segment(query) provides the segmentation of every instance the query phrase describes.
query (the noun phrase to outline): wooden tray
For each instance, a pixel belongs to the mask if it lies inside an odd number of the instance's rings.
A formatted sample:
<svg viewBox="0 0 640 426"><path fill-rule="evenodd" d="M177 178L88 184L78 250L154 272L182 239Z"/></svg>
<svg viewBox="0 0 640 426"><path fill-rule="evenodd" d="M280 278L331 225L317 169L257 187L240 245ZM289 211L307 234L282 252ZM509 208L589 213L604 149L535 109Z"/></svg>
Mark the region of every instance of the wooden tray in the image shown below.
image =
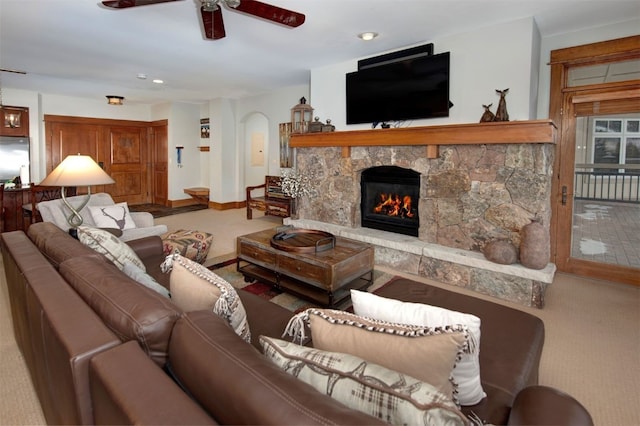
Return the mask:
<svg viewBox="0 0 640 426"><path fill-rule="evenodd" d="M326 232L317 230L297 229L291 229L282 232L288 236L294 235L285 239L275 239L275 235L271 239L270 243L273 248L289 252L306 253L316 253L325 251L335 247L335 238L333 234Z"/></svg>

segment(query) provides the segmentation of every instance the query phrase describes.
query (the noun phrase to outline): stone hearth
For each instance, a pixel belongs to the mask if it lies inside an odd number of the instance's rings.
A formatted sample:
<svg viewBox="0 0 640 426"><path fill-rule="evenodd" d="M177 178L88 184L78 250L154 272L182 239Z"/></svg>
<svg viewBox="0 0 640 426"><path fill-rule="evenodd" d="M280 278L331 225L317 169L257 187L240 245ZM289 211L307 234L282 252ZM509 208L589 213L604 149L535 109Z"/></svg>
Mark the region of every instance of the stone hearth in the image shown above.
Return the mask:
<svg viewBox="0 0 640 426"><path fill-rule="evenodd" d="M427 158L424 146L393 146L391 140L387 146L352 146L347 157L339 146L296 148L296 167L315 176L317 197L298 199L297 220L287 221L303 228L321 229L339 235L372 243L376 248L376 263L529 306L543 307L545 287L553 281L556 266L551 264L541 271L528 269L520 265L499 265L486 260L481 252L488 242L499 239L511 241L518 248L520 244L520 229L535 218L548 227L551 213L550 200L554 145L550 143L525 143L440 145L438 158ZM360 227L360 173L368 167L392 165L410 169L421 173L420 202L420 225L418 238ZM347 137L350 132L341 132Z"/></svg>

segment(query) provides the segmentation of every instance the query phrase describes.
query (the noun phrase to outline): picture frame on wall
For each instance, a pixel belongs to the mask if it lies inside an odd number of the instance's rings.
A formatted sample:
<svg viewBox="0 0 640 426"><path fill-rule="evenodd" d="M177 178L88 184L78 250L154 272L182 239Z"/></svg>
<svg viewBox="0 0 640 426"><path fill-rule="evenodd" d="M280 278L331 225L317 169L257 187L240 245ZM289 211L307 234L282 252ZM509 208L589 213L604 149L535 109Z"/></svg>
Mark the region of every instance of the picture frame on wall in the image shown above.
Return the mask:
<svg viewBox="0 0 640 426"><path fill-rule="evenodd" d="M210 136L210 119L208 118L204 118L200 119L200 134L202 139L208 139Z"/></svg>
<svg viewBox="0 0 640 426"><path fill-rule="evenodd" d="M279 137L280 159L280 168L289 168L293 167L293 150L289 147L289 143L290 135L292 131L292 125L291 121L286 123L279 123Z"/></svg>

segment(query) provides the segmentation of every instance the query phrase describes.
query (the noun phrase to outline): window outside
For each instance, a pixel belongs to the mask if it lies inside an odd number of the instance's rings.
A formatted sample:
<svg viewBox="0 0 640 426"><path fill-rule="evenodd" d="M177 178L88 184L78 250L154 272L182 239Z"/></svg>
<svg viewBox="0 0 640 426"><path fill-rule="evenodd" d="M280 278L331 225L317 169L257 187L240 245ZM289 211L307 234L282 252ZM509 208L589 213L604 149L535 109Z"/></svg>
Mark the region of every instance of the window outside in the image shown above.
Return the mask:
<svg viewBox="0 0 640 426"><path fill-rule="evenodd" d="M609 165L640 164L640 119L598 119L594 121L593 138L593 163L599 165ZM611 172L640 174L640 170L629 169L610 167L602 167L598 168L594 168L594 172Z"/></svg>

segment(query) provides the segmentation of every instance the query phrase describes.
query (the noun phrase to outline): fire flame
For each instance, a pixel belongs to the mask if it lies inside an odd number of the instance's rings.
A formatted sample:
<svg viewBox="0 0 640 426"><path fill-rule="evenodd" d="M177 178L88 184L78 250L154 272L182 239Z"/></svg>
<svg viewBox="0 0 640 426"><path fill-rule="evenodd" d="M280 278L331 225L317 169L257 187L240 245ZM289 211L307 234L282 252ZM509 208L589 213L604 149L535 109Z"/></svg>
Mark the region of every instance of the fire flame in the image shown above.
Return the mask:
<svg viewBox="0 0 640 426"><path fill-rule="evenodd" d="M406 195L402 197L397 194L386 194L382 193L379 195L380 199L380 203L373 208L373 213L403 218L413 218L415 215L411 208L412 200L410 196Z"/></svg>

